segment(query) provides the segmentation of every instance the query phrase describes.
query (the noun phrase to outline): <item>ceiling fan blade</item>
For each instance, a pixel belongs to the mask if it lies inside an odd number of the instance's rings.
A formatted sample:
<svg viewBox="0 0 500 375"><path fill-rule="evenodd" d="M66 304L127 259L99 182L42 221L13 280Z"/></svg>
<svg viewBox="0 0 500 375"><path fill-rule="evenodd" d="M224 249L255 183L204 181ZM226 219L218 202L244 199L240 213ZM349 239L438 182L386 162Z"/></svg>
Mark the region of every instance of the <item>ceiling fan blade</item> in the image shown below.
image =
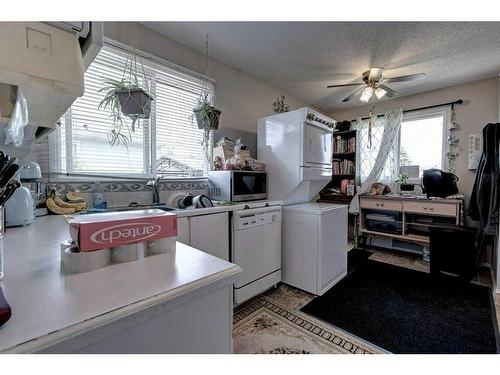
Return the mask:
<svg viewBox="0 0 500 375"><path fill-rule="evenodd" d="M382 76L384 68L378 67L373 67L375 68L371 68L369 72L369 77L368 77L370 81L378 81Z"/></svg>
<svg viewBox="0 0 500 375"><path fill-rule="evenodd" d="M344 84L330 85L326 87L328 88L345 87L352 86L363 85L364 83L360 82L362 83L354 83Z"/></svg>
<svg viewBox="0 0 500 375"><path fill-rule="evenodd" d="M402 82L411 81L422 80L426 78L426 74L424 73L420 73L418 74L414 74L389 78L384 79L383 82L386 83L391 83Z"/></svg>
<svg viewBox="0 0 500 375"><path fill-rule="evenodd" d="M386 93L387 97L391 97L391 98L398 94L398 92L394 90L383 84L379 84L378 87L386 91Z"/></svg>
<svg viewBox="0 0 500 375"><path fill-rule="evenodd" d="M361 91L367 86L363 85L357 89L347 97L342 101L344 102L348 102Z"/></svg>

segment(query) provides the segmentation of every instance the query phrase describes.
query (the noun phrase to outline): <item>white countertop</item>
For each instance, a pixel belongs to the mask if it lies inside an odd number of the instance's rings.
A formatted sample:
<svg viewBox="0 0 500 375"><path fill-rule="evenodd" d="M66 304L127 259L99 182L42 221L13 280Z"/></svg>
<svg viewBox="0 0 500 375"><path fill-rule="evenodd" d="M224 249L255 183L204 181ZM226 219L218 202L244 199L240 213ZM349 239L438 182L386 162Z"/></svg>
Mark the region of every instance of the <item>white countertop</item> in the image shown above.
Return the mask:
<svg viewBox="0 0 500 375"><path fill-rule="evenodd" d="M257 201L242 202L237 204L229 205L215 205L214 207L202 208L195 208L177 209L171 212L175 213L179 217L185 217L198 215L202 215L221 212L235 211L243 209L247 206L250 208L264 207L267 203L270 206L282 205L282 201L261 200Z"/></svg>
<svg viewBox="0 0 500 375"><path fill-rule="evenodd" d="M162 254L143 258L133 262L112 265L99 270L87 273L67 275L62 274L60 268L60 242L69 238L68 227L61 216L48 216L35 219L35 223L23 228L9 228L4 239L4 266L5 276L1 284L6 298L12 309L12 317L4 326L0 327L0 351L20 351L18 345L29 350L37 342L42 341L46 344L61 339L66 331L75 334L84 324L87 330L94 324L102 324L111 313L116 319L116 313L125 310L149 307L157 303L167 302L216 282L223 282L231 283L237 280L241 271L240 267L178 242L175 254Z"/></svg>
<svg viewBox="0 0 500 375"><path fill-rule="evenodd" d="M322 203L318 203L310 202L308 203L304 203L288 205L283 207L283 211L288 211L301 212L315 214L322 214L330 212L336 210L343 210L347 211L348 206L344 204Z"/></svg>

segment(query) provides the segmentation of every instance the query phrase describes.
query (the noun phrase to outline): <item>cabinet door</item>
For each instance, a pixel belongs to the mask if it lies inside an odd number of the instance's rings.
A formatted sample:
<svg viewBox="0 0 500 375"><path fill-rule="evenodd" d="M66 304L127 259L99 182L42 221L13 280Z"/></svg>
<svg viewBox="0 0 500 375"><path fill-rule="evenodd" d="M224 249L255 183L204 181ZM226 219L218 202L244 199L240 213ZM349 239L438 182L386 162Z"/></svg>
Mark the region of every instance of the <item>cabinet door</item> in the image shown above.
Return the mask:
<svg viewBox="0 0 500 375"><path fill-rule="evenodd" d="M183 217L177 219L178 234L176 238L176 240L185 244L188 245L190 244L189 235L190 235L189 230L189 218L185 217Z"/></svg>
<svg viewBox="0 0 500 375"><path fill-rule="evenodd" d="M331 166L332 150L332 133L313 125L305 124L304 135L304 164L311 164L319 166Z"/></svg>
<svg viewBox="0 0 500 375"><path fill-rule="evenodd" d="M229 261L229 233L228 212L213 214L198 216L190 217L190 246L222 259Z"/></svg>
<svg viewBox="0 0 500 375"><path fill-rule="evenodd" d="M341 275L347 273L347 246L348 218L347 205L341 209L338 209L323 215L318 215L319 237L319 243L318 250L319 254L318 261L318 268L320 272L318 280L318 289L323 293L323 288L331 286L331 283Z"/></svg>

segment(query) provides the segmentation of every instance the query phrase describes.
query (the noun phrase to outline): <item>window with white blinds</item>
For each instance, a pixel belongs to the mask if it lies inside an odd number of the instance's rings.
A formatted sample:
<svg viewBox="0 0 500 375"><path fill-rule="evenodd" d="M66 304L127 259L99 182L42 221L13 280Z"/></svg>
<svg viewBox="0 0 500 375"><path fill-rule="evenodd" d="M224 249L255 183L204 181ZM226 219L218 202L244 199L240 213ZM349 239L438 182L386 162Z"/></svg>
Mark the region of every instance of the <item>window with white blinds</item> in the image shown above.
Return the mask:
<svg viewBox="0 0 500 375"><path fill-rule="evenodd" d="M176 177L184 176L199 177L207 174L207 164L201 143L203 138L202 130L189 118L203 89L214 95L213 84L197 76L185 73L147 57L142 57L145 72L153 98L150 119L144 121L132 136L132 142L126 147L122 145L111 147L106 136L113 127L110 110L97 109L105 94L99 91L105 79L121 80L128 51L106 44L85 74L85 94L76 100L61 121L61 125L51 140L52 151L51 171L67 173L147 177L159 174ZM132 121L127 119L129 126Z"/></svg>

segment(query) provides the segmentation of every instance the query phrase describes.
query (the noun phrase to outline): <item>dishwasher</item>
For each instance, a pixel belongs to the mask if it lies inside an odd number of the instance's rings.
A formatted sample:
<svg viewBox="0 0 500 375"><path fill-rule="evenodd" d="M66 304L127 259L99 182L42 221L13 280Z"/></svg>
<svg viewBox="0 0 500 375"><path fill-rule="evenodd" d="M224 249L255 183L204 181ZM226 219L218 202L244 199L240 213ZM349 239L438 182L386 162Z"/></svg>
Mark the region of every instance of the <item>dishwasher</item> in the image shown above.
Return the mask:
<svg viewBox="0 0 500 375"><path fill-rule="evenodd" d="M239 210L233 213L232 230L232 262L238 264L242 269L241 279L234 285L234 303L239 304L253 297L274 286L281 281L281 223L282 215L280 206L268 206L266 207Z"/></svg>

